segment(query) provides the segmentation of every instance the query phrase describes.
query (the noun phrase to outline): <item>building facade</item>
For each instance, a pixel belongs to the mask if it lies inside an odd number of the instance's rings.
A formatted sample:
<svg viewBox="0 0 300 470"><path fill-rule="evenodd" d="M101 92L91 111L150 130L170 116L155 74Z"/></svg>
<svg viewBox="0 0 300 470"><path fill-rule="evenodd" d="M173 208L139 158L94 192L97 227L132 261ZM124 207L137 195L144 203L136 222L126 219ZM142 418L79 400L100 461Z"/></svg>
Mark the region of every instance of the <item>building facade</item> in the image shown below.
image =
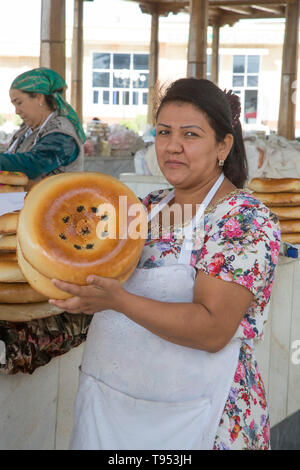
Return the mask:
<svg viewBox="0 0 300 470"><path fill-rule="evenodd" d="M120 0L111 0L107 2L99 0L92 2L84 2L84 47L83 70L83 118L85 122L94 117L98 117L109 124L147 115L148 71L148 59L150 39L151 17L141 12L137 4ZM220 29L219 68L219 87L234 90L241 97L243 126L247 129L264 127L276 131L279 108L284 19L278 20L241 20L232 27L226 26ZM9 100L8 91L10 83L19 73L39 65L40 31L40 0L35 0L11 0L11 10L2 16L3 26L0 30L0 115L9 117L15 112ZM159 81L162 86L177 78L186 76L188 35L189 31L189 15L183 13L159 18ZM66 25L66 82L71 83L73 0L66 0L67 12ZM25 24L21 20L18 28L12 26L13 2L23 9L29 19ZM210 78L210 62L212 31L208 28L207 77ZM297 124L296 135L300 135L300 101L296 118ZM298 101L295 82L295 92L293 96L297 105ZM70 99L70 89L66 96Z"/></svg>

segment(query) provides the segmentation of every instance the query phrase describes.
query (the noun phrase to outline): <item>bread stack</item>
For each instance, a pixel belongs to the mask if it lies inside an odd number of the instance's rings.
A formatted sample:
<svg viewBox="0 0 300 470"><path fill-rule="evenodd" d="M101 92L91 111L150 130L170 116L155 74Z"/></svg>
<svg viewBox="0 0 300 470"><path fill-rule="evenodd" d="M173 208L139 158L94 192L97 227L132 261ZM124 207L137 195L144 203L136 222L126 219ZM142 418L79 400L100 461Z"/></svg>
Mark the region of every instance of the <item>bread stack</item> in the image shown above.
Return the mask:
<svg viewBox="0 0 300 470"><path fill-rule="evenodd" d="M253 191L253 195L261 201L274 213L278 216L282 233L281 240L292 244L300 244L300 178L253 178L250 182L248 186Z"/></svg>
<svg viewBox="0 0 300 470"><path fill-rule="evenodd" d="M18 211L0 216L0 304L31 303L40 302L45 300L45 297L39 294L28 284L21 271L18 264L16 251L17 245L17 233Z"/></svg>
<svg viewBox="0 0 300 470"><path fill-rule="evenodd" d="M17 228L19 211L5 213L0 216L0 304L7 304L39 302L45 300L45 298L32 289L24 277L20 269L18 264L16 251L17 247ZM23 192L28 182L28 178L24 173L17 172L0 171L0 193Z"/></svg>
<svg viewBox="0 0 300 470"><path fill-rule="evenodd" d="M0 193L23 192L25 191L25 188L29 181L27 176L23 173L19 172L4 171L0 171Z"/></svg>

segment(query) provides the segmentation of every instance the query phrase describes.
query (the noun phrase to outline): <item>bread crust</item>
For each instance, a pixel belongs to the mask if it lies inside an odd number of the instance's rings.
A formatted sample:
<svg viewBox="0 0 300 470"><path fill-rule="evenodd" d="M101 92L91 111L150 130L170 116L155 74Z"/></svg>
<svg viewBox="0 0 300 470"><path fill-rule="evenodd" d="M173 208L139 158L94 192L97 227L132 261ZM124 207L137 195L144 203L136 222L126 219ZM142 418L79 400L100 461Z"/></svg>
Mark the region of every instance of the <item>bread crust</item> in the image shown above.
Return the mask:
<svg viewBox="0 0 300 470"><path fill-rule="evenodd" d="M38 293L48 299L51 298L59 300L64 300L71 297L71 295L59 289L54 285L50 279L40 273L30 265L23 255L22 251L19 244L17 244L17 250L18 262L21 271L25 278L33 289Z"/></svg>
<svg viewBox="0 0 300 470"><path fill-rule="evenodd" d="M37 292L27 283L0 283L0 304L7 304L5 303L14 304L23 304L41 302L45 301L46 299L45 297Z"/></svg>
<svg viewBox="0 0 300 470"><path fill-rule="evenodd" d="M295 233L300 233L300 220L281 220L280 223L281 233L290 233L288 234Z"/></svg>
<svg viewBox="0 0 300 470"><path fill-rule="evenodd" d="M16 186L10 185L0 184L0 193L4 193L19 192L23 192L25 191L25 187L21 186Z"/></svg>
<svg viewBox="0 0 300 470"><path fill-rule="evenodd" d="M2 283L6 282L7 283L12 283L21 282L25 283L26 281L20 269L17 261L1 261L0 259L0 282Z"/></svg>
<svg viewBox="0 0 300 470"><path fill-rule="evenodd" d="M10 212L12 213L7 213L0 216L0 234L5 234L7 235L12 234L16 234L17 230L18 212Z"/></svg>
<svg viewBox="0 0 300 470"><path fill-rule="evenodd" d="M248 184L248 188L256 192L265 193L300 193L300 178L257 178L252 179Z"/></svg>
<svg viewBox="0 0 300 470"><path fill-rule="evenodd" d="M300 220L300 206L294 206L288 207L290 206L280 207L276 207L269 205L268 208L275 214L276 214L280 221L283 220Z"/></svg>
<svg viewBox="0 0 300 470"><path fill-rule="evenodd" d="M281 241L293 244L300 244L300 232L298 233L282 233L281 237Z"/></svg>
<svg viewBox="0 0 300 470"><path fill-rule="evenodd" d="M26 174L22 173L23 172L5 171L0 171L0 185L4 184L5 185L9 185L26 186L28 183L29 179Z"/></svg>
<svg viewBox="0 0 300 470"><path fill-rule="evenodd" d="M1 236L0 237L0 252L16 252L17 243L17 239L16 235L3 235Z"/></svg>
<svg viewBox="0 0 300 470"><path fill-rule="evenodd" d="M0 252L0 262L5 261L17 261L17 256L16 252Z"/></svg>
<svg viewBox="0 0 300 470"><path fill-rule="evenodd" d="M269 207L271 206L275 207L294 206L300 206L300 193L267 193L253 192L252 195L258 199L264 204Z"/></svg>

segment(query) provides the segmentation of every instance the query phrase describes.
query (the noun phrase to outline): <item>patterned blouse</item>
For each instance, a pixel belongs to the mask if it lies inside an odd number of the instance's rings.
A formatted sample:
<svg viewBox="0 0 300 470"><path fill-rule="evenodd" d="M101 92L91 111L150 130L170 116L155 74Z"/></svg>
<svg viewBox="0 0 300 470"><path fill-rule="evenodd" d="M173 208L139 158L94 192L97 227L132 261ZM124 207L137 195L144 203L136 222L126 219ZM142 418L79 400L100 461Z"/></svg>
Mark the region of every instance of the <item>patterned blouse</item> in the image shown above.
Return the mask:
<svg viewBox="0 0 300 470"><path fill-rule="evenodd" d="M190 264L208 275L230 282L235 282L246 287L253 293L253 301L240 324L235 336L242 339L238 365L227 401L223 413L215 440L214 450L246 449L250 450L269 449L270 445L269 439L270 425L264 387L253 352L253 342L263 338L263 328L267 318L267 311L266 307L269 302L274 278L274 273L278 258L280 243L280 230L276 216L246 190L235 190L212 207L207 208L204 218L204 233L194 237L194 242ZM150 268L173 264L178 259L183 239L182 227L154 237L149 233L138 268ZM161 190L149 194L143 201L149 212L151 204L155 204L165 197L169 190Z"/></svg>

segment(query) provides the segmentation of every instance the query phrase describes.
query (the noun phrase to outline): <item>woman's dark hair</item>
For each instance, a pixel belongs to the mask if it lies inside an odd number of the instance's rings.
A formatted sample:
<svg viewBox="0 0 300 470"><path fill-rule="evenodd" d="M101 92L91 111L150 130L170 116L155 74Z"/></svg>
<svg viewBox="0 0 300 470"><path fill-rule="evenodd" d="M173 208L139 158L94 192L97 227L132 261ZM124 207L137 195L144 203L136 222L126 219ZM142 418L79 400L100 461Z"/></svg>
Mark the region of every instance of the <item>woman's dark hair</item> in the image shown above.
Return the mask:
<svg viewBox="0 0 300 470"><path fill-rule="evenodd" d="M44 95L45 97L46 104L47 104L51 111L55 111L57 108L56 100L52 94L48 94L50 95ZM24 91L26 90L20 90L23 91L25 93L27 93L30 97L35 98L38 94L39 93ZM59 89L54 91L61 93L63 92L63 89Z"/></svg>
<svg viewBox="0 0 300 470"><path fill-rule="evenodd" d="M242 134L242 130L240 121L235 119L235 127L232 126L232 109L227 95L211 81L204 79L188 78L184 78L175 81L168 87L160 101L156 115L156 120L160 111L165 104L171 102L180 102L191 103L203 112L207 117L210 124L214 131L217 142L222 142L227 134L232 134L234 138L233 145L229 154L224 163L223 170L226 177L238 188L243 188L248 176L248 167L246 154Z"/></svg>

